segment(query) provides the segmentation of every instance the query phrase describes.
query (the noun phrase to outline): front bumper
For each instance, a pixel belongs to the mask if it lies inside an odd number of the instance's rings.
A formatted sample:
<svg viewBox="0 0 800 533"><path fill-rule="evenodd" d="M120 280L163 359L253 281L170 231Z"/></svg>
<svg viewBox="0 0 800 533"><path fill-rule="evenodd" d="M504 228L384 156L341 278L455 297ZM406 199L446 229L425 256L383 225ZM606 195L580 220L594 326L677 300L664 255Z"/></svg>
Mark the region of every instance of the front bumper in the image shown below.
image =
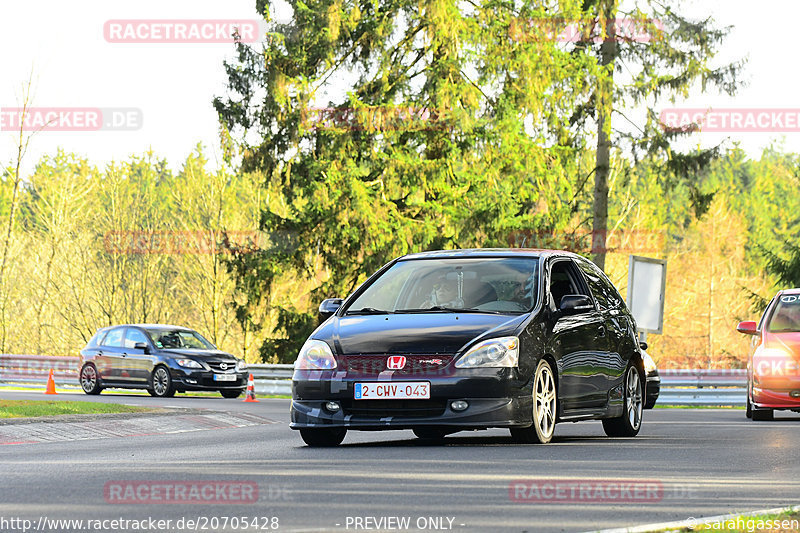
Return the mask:
<svg viewBox="0 0 800 533"><path fill-rule="evenodd" d="M224 390L242 390L247 387L248 372L235 372L222 374L200 369L171 368L170 371L174 387L180 390L200 391L207 390L211 390L215 391ZM235 381L219 381L214 379L215 375L235 376Z"/></svg>
<svg viewBox="0 0 800 533"><path fill-rule="evenodd" d="M646 394L644 407L648 409L652 408L656 403L660 393L661 379L659 375L648 375L646 382Z"/></svg>
<svg viewBox="0 0 800 533"><path fill-rule="evenodd" d="M446 376L347 376L347 372L315 371L296 371L293 377L293 395L290 427L294 429L326 427L340 427L363 430L404 429L425 426L436 426L469 429L483 429L491 427L505 427L528 426L532 423L532 400L530 384L521 380L516 369L469 369L457 370ZM410 381L426 381L430 383L430 399L388 400L355 400L355 383L381 382L401 383ZM469 405L464 411L454 411L450 403L456 400L466 401ZM341 407L336 413L326 409L325 404L330 401L337 401Z"/></svg>

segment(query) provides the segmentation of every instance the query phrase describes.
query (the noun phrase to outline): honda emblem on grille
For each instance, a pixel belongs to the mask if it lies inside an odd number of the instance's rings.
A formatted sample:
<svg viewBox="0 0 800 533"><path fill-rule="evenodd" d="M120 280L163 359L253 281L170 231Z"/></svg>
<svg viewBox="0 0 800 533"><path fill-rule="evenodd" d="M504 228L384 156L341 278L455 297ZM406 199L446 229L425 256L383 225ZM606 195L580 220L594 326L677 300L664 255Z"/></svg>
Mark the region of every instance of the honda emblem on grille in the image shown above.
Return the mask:
<svg viewBox="0 0 800 533"><path fill-rule="evenodd" d="M387 368L395 370L403 369L406 364L406 357L402 356L390 356L387 361Z"/></svg>

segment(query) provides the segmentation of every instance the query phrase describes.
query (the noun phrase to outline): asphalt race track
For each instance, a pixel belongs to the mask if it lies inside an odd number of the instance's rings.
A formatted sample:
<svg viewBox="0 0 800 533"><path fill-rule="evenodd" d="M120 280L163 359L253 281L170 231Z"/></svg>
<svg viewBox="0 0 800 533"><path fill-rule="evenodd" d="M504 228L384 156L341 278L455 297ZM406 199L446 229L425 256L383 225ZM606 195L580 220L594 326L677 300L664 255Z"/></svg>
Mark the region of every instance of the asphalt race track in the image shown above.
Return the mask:
<svg viewBox="0 0 800 533"><path fill-rule="evenodd" d="M30 531L77 531L76 527L53 527L52 520L171 520L170 527L137 530L142 531L453 531L576 532L795 505L800 495L800 415L778 413L774 422L750 422L741 410L703 410L659 409L646 411L642 432L636 439L605 438L599 421L558 425L553 444L542 446L512 444L507 431L466 432L447 437L443 446L422 445L410 431L372 433L350 432L340 448L310 449L288 427L289 400L263 399L257 404L214 398L179 397L167 399L104 393L97 398L75 393L56 396L60 401L83 400L184 408L183 414L163 415L150 422L167 430L136 434L121 432L122 419L100 421L109 429L96 437L83 431L73 440L63 428L58 441L0 445L0 531L21 531L22 519L31 520ZM0 399L51 399L39 393L1 391ZM33 428L46 438L47 423L27 424L29 435ZM186 494L207 488L199 503ZM123 526L106 522L107 531L124 531ZM190 491L170 500L175 487ZM12 432L11 426L0 425L0 436Z"/></svg>

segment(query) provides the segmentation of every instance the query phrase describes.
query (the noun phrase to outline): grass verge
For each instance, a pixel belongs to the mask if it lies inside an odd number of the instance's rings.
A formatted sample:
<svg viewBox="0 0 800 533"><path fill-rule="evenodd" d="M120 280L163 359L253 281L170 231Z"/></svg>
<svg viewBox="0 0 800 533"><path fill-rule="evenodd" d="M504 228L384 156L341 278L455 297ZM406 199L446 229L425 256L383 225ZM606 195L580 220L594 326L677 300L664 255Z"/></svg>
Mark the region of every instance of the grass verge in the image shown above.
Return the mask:
<svg viewBox="0 0 800 533"><path fill-rule="evenodd" d="M10 400L0 400L0 419L6 418L28 418L50 416L84 414L131 413L135 413L152 411L152 408L93 402L69 401Z"/></svg>

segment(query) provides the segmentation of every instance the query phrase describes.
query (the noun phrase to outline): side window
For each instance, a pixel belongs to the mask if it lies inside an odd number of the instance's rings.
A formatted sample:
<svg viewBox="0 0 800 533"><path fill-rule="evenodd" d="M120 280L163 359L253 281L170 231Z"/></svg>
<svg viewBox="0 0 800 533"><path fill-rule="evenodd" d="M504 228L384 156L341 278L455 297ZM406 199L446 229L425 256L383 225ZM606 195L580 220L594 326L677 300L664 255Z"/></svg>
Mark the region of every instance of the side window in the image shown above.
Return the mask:
<svg viewBox="0 0 800 533"><path fill-rule="evenodd" d="M134 348L136 343L147 343L147 340L144 334L139 330L135 328L127 328L124 344L124 348Z"/></svg>
<svg viewBox="0 0 800 533"><path fill-rule="evenodd" d="M552 264L551 268L549 284L549 291L552 297L554 304L558 307L563 297L567 295L578 294L588 296L589 295L580 279L579 274L576 270L574 264L569 260L561 260Z"/></svg>
<svg viewBox="0 0 800 533"><path fill-rule="evenodd" d="M111 330L110 330L103 340L101 344L102 346L111 347L123 347L123 338L124 328L116 328Z"/></svg>
<svg viewBox="0 0 800 533"><path fill-rule="evenodd" d="M607 277L601 270L592 263L587 260L577 260L578 264L585 276L588 284L597 301L600 308L605 310L622 307L624 303L619 293Z"/></svg>
<svg viewBox="0 0 800 533"><path fill-rule="evenodd" d="M96 348L100 343L100 342L107 333L104 329L103 331L99 331L91 338L87 344L87 348Z"/></svg>

